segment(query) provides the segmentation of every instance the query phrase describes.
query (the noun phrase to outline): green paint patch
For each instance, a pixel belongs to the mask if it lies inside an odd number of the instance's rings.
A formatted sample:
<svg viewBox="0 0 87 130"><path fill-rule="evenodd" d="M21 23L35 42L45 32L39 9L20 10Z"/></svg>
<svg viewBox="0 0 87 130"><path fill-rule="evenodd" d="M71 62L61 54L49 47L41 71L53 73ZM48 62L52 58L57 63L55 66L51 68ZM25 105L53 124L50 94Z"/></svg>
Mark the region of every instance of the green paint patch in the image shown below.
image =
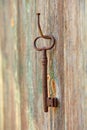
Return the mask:
<svg viewBox="0 0 87 130"><path fill-rule="evenodd" d="M50 71L50 77L51 79L55 79L56 78L54 72L55 71Z"/></svg>
<svg viewBox="0 0 87 130"><path fill-rule="evenodd" d="M48 81L49 85L49 94L51 97L56 96L56 88L55 83L56 85L55 81L57 77L56 74L54 66L54 64L52 64L51 68L50 66L49 79Z"/></svg>
<svg viewBox="0 0 87 130"><path fill-rule="evenodd" d="M30 8L30 0L26 0L26 10L29 14Z"/></svg>

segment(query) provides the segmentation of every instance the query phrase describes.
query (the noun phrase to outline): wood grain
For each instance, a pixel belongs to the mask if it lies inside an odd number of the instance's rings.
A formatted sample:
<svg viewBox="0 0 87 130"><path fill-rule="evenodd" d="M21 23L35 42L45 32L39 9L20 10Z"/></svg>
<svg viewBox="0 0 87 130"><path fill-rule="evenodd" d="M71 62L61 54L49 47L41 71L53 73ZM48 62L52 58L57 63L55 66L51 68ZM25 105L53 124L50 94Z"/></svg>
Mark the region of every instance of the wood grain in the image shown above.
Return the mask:
<svg viewBox="0 0 87 130"><path fill-rule="evenodd" d="M75 0L77 1L69 0L35 0L1 0L0 3L0 65L0 130L87 130L87 68L87 62L86 58L87 52L87 21L87 10L86 8L87 4L87 0ZM38 30L37 23L37 18L36 14L37 12L41 13L41 23L42 29L44 34L52 34L56 40L56 44L53 50L47 52L48 60L48 77L47 75L48 82L49 96L58 98L59 104L58 108L49 108L49 113L44 113L43 109L42 86L42 80L41 61L42 53L35 50L33 46L33 42L36 37L40 35ZM41 40L40 39L39 44L46 45L52 44L49 41Z"/></svg>
<svg viewBox="0 0 87 130"><path fill-rule="evenodd" d="M0 5L1 9L0 8L1 13L0 28L1 44L0 43L1 56L2 62L0 63L2 66L1 65L2 71L2 87L0 84L0 88L2 88L2 92L1 92L3 97L2 98L2 102L0 102L0 106L4 107L3 108L2 114L3 116L2 120L3 124L1 122L0 125L1 130L20 130L20 105L18 101L19 101L19 88L17 80L17 53L16 49L17 43L17 32L16 34L17 26L17 1L12 2L12 0L7 1L5 0L2 1L0 1Z"/></svg>
<svg viewBox="0 0 87 130"><path fill-rule="evenodd" d="M82 1L76 0L77 1L70 0L72 1L66 0L65 0L64 7L64 20L65 26L64 24L65 29L64 34L64 73L65 83L64 81L65 89L65 129L68 130L86 130L87 128L87 111L86 113L87 105L87 83L87 73L86 69L87 65L87 38L86 40L87 30L86 25L87 9L86 10L87 3L86 1Z"/></svg>

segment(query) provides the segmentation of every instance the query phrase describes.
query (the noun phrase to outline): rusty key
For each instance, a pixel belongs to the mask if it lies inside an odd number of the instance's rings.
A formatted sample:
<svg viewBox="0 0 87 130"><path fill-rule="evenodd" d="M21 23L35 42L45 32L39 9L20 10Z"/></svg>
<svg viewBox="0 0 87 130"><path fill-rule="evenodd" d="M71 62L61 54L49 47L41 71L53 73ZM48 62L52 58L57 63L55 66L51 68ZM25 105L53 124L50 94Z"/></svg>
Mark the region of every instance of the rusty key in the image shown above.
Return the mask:
<svg viewBox="0 0 87 130"><path fill-rule="evenodd" d="M42 79L43 93L43 100L44 112L48 112L48 107L57 107L57 98L54 98L48 97L48 93L47 80L47 50L50 50L54 47L55 43L55 38L51 35L43 35L40 24L39 20L40 20L39 16L40 16L39 12L37 15L38 15L38 26L41 36L37 37L34 41L34 46L37 51L42 51ZM43 47L41 48L37 47L37 40L39 40L41 38L47 39L51 40L52 45L51 43L50 47Z"/></svg>

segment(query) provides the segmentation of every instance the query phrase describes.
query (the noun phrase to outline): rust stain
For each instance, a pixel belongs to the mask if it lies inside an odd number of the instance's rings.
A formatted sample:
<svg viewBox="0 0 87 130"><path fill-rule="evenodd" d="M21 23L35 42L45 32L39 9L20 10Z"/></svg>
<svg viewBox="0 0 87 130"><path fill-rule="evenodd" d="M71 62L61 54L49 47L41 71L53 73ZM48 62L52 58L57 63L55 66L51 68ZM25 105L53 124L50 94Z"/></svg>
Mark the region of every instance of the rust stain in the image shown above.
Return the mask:
<svg viewBox="0 0 87 130"><path fill-rule="evenodd" d="M11 20L11 26L14 27L15 23L13 17Z"/></svg>
<svg viewBox="0 0 87 130"><path fill-rule="evenodd" d="M58 109L57 107L53 107L54 114L55 113L59 110Z"/></svg>
<svg viewBox="0 0 87 130"><path fill-rule="evenodd" d="M54 97L56 96L56 84L54 79L49 76L51 75L47 75L47 79L49 86L48 95Z"/></svg>
<svg viewBox="0 0 87 130"><path fill-rule="evenodd" d="M53 78L51 81L52 93L53 93L52 96L55 97L56 95L56 84Z"/></svg>

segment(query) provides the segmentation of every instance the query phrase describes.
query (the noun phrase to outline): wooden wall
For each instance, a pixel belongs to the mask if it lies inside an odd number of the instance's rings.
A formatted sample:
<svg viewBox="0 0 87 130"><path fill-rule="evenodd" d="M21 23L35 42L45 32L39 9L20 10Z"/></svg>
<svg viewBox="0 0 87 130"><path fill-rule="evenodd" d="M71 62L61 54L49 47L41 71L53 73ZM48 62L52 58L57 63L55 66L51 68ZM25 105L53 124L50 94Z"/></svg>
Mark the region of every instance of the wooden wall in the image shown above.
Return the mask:
<svg viewBox="0 0 87 130"><path fill-rule="evenodd" d="M87 0L25 0L0 0L0 130L87 130L87 57L86 59L87 51L87 28L87 23L86 25L87 17L87 10L86 8L87 4ZM49 95L53 97L55 96L59 99L59 103L60 103L58 108L49 109L48 113L43 113L42 87L41 70L41 52L36 52L33 46L33 42L36 36L39 36L39 32L37 26L37 19L36 15L37 11L41 13L41 23L44 34L53 34L56 39L56 44L53 50L48 51L48 79ZM47 41L41 41L42 44L46 44L44 43L51 44Z"/></svg>

